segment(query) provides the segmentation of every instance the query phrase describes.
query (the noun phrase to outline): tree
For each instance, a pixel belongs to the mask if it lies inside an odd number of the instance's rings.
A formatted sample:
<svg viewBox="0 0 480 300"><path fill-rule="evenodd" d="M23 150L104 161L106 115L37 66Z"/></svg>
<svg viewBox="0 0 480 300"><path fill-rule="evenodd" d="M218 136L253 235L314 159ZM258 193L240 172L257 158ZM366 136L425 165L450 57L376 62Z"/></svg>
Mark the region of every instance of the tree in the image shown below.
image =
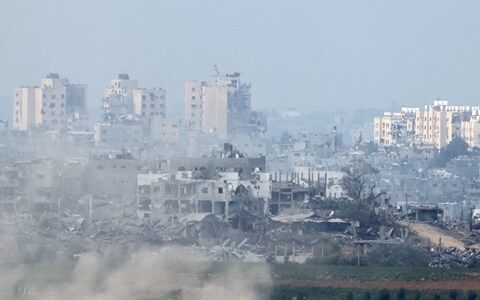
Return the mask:
<svg viewBox="0 0 480 300"><path fill-rule="evenodd" d="M358 162L358 163L342 168L341 170L343 173L342 186L346 193L348 197L363 204L372 205L375 200L385 193L376 193L375 191L376 185L374 184L369 185L369 178L379 172L376 168L372 167L370 164L363 162Z"/></svg>
<svg viewBox="0 0 480 300"><path fill-rule="evenodd" d="M377 144L372 141L365 143L361 148L367 157L368 156L373 153L377 152L379 148Z"/></svg>
<svg viewBox="0 0 480 300"><path fill-rule="evenodd" d="M473 300L477 299L477 293L474 291L469 291L467 295L467 299L469 300Z"/></svg>
<svg viewBox="0 0 480 300"><path fill-rule="evenodd" d="M368 291L365 291L364 295L363 300L371 300L371 295L370 291L366 290Z"/></svg>
<svg viewBox="0 0 480 300"><path fill-rule="evenodd" d="M346 167L342 168L343 176L341 183L346 195L353 201L344 201L339 204L339 211L335 214L340 218L346 218L356 220L360 222L360 226L365 227L369 227L380 224L381 215L375 212L376 200L386 193L377 191L376 185L371 180L372 176L378 173L378 170L374 168L368 163L361 161Z"/></svg>
<svg viewBox="0 0 480 300"><path fill-rule="evenodd" d="M468 154L468 144L463 139L459 137L454 137L452 141L443 148L441 150L435 162L435 165L439 167L445 167L448 162L453 159L459 156L466 155Z"/></svg>
<svg viewBox="0 0 480 300"><path fill-rule="evenodd" d="M398 290L397 295L397 300L405 300L406 298L405 299L406 295L406 289L404 288L402 288Z"/></svg>
<svg viewBox="0 0 480 300"><path fill-rule="evenodd" d="M346 297L347 300L354 300L354 297L352 292L349 292Z"/></svg>
<svg viewBox="0 0 480 300"><path fill-rule="evenodd" d="M449 294L449 298L452 300L457 300L458 298L458 291L456 290L450 290Z"/></svg>
<svg viewBox="0 0 480 300"><path fill-rule="evenodd" d="M377 299L382 300L390 300L390 292L386 289L382 289L383 290L380 290L379 294L379 298Z"/></svg>

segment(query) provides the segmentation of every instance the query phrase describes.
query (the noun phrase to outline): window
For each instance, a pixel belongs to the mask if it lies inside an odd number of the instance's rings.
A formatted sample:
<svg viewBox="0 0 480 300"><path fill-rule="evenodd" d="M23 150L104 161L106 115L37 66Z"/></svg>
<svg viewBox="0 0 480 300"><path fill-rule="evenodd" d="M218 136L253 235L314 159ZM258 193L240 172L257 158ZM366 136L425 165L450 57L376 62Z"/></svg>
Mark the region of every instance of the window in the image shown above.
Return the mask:
<svg viewBox="0 0 480 300"><path fill-rule="evenodd" d="M146 100L146 96L144 95L142 95L142 101L145 101Z"/></svg>
<svg viewBox="0 0 480 300"><path fill-rule="evenodd" d="M218 188L218 194L223 194L223 188Z"/></svg>
<svg viewBox="0 0 480 300"><path fill-rule="evenodd" d="M192 98L192 100L196 100L196 96L192 96L191 100Z"/></svg>
<svg viewBox="0 0 480 300"><path fill-rule="evenodd" d="M192 87L191 91L194 92L196 91L196 88L194 87ZM17 95L18 97L18 94Z"/></svg>

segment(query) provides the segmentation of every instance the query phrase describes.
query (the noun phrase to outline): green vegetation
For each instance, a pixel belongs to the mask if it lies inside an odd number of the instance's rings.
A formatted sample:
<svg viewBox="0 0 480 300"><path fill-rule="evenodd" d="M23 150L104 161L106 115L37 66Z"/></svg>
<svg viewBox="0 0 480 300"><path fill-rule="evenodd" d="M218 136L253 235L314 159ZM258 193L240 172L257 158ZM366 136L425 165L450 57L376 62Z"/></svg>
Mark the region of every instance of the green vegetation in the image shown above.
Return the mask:
<svg viewBox="0 0 480 300"><path fill-rule="evenodd" d="M305 280L338 279L367 281L380 280L414 281L433 280L480 280L480 275L476 272L470 269L461 268L443 269L437 269L425 267L399 267L355 266L321 265L305 264L303 265L291 263L289 264L278 264L272 265L272 272L274 280L286 280L290 279Z"/></svg>
<svg viewBox="0 0 480 300"><path fill-rule="evenodd" d="M453 159L459 156L466 155L468 154L468 145L462 138L458 137L455 137L449 144L443 148L441 150L438 156L435 161L435 165L438 167L445 167L448 162Z"/></svg>
<svg viewBox="0 0 480 300"><path fill-rule="evenodd" d="M312 300L338 299L373 300L399 299L398 296L401 290L405 290L403 299L433 300L434 299L451 299L449 295L449 291L417 291L400 289L400 290L392 290L380 289L367 291L360 289L351 289L333 288L329 287L325 288L309 287L304 287L300 288L288 286L274 287L270 296L270 299L290 300L295 297L299 300L305 299ZM463 300L478 299L476 298L469 298L478 293L471 291L469 292L458 292L455 299Z"/></svg>

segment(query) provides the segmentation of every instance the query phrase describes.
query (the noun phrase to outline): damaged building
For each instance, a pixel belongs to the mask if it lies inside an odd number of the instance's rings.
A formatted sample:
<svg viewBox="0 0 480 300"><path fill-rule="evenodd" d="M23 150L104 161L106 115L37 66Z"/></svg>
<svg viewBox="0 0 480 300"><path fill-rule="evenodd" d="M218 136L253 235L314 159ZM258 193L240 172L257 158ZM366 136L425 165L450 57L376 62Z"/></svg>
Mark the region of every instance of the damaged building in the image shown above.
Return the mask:
<svg viewBox="0 0 480 300"><path fill-rule="evenodd" d="M265 116L261 113L251 109L251 103L250 84L241 82L239 73L221 75L217 70L217 75L212 77L211 82L205 82L189 81L186 85L185 112L185 120L187 125L187 129L194 131L202 132L206 134L216 134L222 140L239 135L256 136L264 136L267 128L267 124Z"/></svg>

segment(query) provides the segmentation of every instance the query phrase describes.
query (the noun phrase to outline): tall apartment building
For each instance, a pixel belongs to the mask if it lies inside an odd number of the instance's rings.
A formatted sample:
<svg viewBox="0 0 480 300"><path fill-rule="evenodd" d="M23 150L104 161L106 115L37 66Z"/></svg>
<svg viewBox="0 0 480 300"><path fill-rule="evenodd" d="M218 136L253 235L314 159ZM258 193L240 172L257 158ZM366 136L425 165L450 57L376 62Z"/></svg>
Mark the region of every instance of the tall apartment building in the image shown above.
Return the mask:
<svg viewBox="0 0 480 300"><path fill-rule="evenodd" d="M419 144L432 146L439 149L444 147L456 137L461 137L472 147L480 144L480 106L456 106L448 105L447 101L436 100L432 105L425 106L423 110L417 108L411 109L402 109L402 113L385 113L383 117L374 117L374 142L380 145L389 145L398 144L405 134L397 129L406 126L406 131L410 144Z"/></svg>
<svg viewBox="0 0 480 300"><path fill-rule="evenodd" d="M105 88L104 94L103 105L103 109L105 114L119 115L133 113L134 108L133 105L133 92L137 87L137 81L130 79L128 74L119 74L118 78L110 81L109 87Z"/></svg>
<svg viewBox="0 0 480 300"><path fill-rule="evenodd" d="M224 139L238 135L247 135L256 133L263 135L266 129L266 122L265 117L261 114L251 110L250 83L241 83L240 78L240 73L233 74L219 75L212 77L211 82L187 82L186 87L185 110L185 117L187 129L195 131L199 131L208 134L213 133L217 134L219 138Z"/></svg>
<svg viewBox="0 0 480 300"><path fill-rule="evenodd" d="M186 127L191 130L201 132L203 129L203 88L206 84L202 82L191 81L186 83L186 87L185 96L186 94L185 103L185 119L187 123Z"/></svg>
<svg viewBox="0 0 480 300"><path fill-rule="evenodd" d="M155 126L166 126L167 122L166 117L166 94L165 89L159 88L147 89L143 88L139 88L136 80L132 80L127 74L119 74L118 78L110 81L110 85L105 89L103 101L103 120L97 123L95 127L95 141L97 146L107 148L122 148L126 149L137 148L143 148L146 138L155 138L161 140L166 135L164 134L165 128L155 128ZM159 138L158 132L162 133Z"/></svg>
<svg viewBox="0 0 480 300"><path fill-rule="evenodd" d="M397 112L393 113L389 112L385 112L383 116L374 118L374 142L378 144L387 146L402 142L403 143L408 143L408 139L413 135L415 128L414 128L416 112L418 111L418 108L402 108L401 112Z"/></svg>
<svg viewBox="0 0 480 300"><path fill-rule="evenodd" d="M447 110L448 101L434 101L434 104L430 106L426 106L423 111L418 111L416 115L416 131L417 142L433 145L438 148L441 148L448 144L453 138L452 122L453 112L452 110Z"/></svg>
<svg viewBox="0 0 480 300"><path fill-rule="evenodd" d="M166 117L165 110L165 90L161 88L154 88L152 89L133 89L132 93L133 101L134 113L142 118L146 127L150 130L152 125L155 118L162 119Z"/></svg>
<svg viewBox="0 0 480 300"><path fill-rule="evenodd" d="M42 96L42 89L37 87L21 87L14 90L13 102L13 128L16 130L26 131L31 129L38 125L37 122L38 118L36 110L37 105L41 106Z"/></svg>
<svg viewBox="0 0 480 300"><path fill-rule="evenodd" d="M16 89L14 93L14 129L21 130L30 130L36 127L40 127L45 130L64 131L82 131L88 129L88 120L86 106L86 85L80 84L70 84L67 78L60 78L59 74L51 73L41 80L41 87L24 87Z"/></svg>

